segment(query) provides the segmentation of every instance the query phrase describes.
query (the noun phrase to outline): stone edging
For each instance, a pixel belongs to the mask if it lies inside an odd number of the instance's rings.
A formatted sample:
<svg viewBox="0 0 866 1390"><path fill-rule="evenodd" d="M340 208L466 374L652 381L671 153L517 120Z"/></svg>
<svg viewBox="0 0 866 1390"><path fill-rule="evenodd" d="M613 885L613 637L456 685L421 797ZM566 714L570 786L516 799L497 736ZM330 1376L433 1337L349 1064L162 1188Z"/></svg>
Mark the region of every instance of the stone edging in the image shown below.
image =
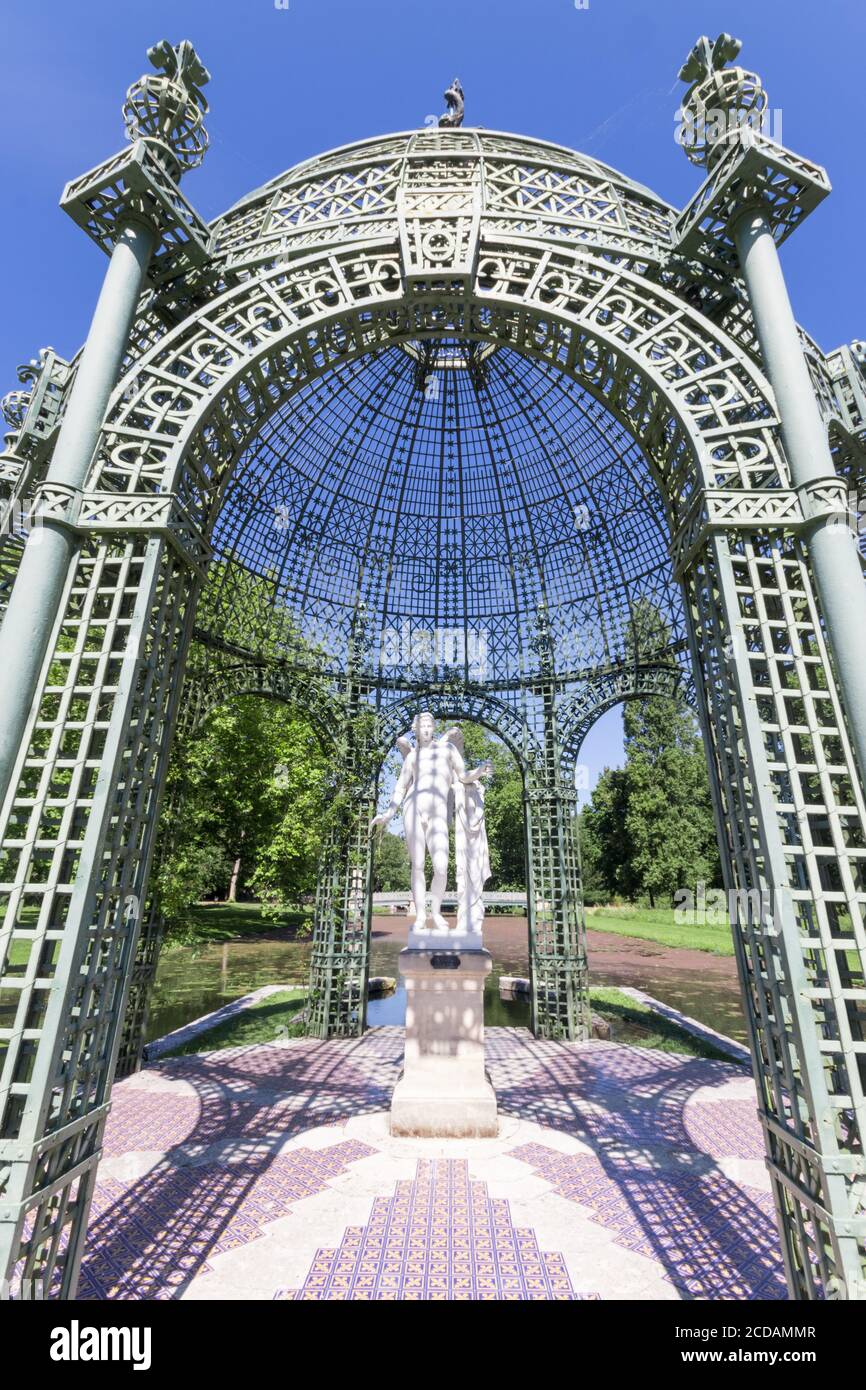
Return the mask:
<svg viewBox="0 0 866 1390"><path fill-rule="evenodd" d="M215 1027L223 1021L237 1015L270 995L299 987L295 985L275 984L262 987L147 1044L143 1051L143 1063L147 1064Z"/></svg>
<svg viewBox="0 0 866 1390"><path fill-rule="evenodd" d="M264 986L146 1045L142 1061L147 1064L213 1028L225 1020L235 1016L272 994L299 987L294 985L276 984ZM750 1065L750 1054L745 1046L690 1017L635 987L616 986L619 992L634 999L675 1024L688 1034L715 1047L739 1063Z"/></svg>
<svg viewBox="0 0 866 1390"><path fill-rule="evenodd" d="M736 1061L748 1065L751 1061L749 1050L742 1044L731 1038L688 1016L637 988L617 985L619 992L628 996L645 1005L655 1012L664 1017L698 1040L710 1044Z"/></svg>

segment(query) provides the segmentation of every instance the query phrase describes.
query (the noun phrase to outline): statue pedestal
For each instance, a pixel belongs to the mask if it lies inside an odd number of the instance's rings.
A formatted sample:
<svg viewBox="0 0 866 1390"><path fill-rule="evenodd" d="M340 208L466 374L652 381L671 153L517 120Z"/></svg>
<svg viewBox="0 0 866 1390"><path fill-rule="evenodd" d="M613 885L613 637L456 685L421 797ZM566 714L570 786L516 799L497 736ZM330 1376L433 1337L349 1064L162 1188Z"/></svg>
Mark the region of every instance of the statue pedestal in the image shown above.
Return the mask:
<svg viewBox="0 0 866 1390"><path fill-rule="evenodd" d="M482 948L454 950L449 943L440 948L403 949L398 960L407 991L406 1034L404 1072L395 1089L391 1107L391 1134L419 1137L489 1137L498 1134L496 1097L484 1070L483 984L492 967L491 954Z"/></svg>
<svg viewBox="0 0 866 1390"><path fill-rule="evenodd" d="M419 928L414 924L409 930L407 948L411 951L422 951L430 953L455 952L462 954L466 952L477 953L483 950L481 934L463 933L451 928L445 933L426 927Z"/></svg>

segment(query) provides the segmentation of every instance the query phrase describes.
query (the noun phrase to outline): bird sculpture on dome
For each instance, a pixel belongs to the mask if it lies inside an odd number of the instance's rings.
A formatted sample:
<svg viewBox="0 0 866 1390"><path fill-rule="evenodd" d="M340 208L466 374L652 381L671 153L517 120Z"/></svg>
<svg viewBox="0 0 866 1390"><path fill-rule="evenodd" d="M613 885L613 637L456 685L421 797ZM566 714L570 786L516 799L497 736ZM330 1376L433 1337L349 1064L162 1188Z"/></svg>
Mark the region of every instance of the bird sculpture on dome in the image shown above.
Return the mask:
<svg viewBox="0 0 866 1390"><path fill-rule="evenodd" d="M438 124L440 128L453 128L462 126L464 115L464 92L459 78L455 78L444 94L444 99L447 105L447 111L439 117Z"/></svg>

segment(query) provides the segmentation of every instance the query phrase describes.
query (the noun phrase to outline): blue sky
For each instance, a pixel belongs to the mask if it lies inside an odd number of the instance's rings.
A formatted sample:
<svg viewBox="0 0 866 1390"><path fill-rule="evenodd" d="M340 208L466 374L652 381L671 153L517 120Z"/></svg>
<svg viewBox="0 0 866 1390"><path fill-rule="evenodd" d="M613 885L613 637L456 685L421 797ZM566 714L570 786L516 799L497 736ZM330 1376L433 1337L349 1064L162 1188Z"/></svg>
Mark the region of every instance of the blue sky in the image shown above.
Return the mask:
<svg viewBox="0 0 866 1390"><path fill-rule="evenodd" d="M145 49L160 38L191 38L210 70L211 148L202 169L184 179L185 194L208 220L275 174L318 151L382 132L418 127L442 109L442 91L458 74L467 96L466 124L527 133L577 148L615 166L681 207L701 180L674 140L678 69L698 35L727 29L745 41L741 62L760 73L781 119L782 143L827 167L835 192L792 238L782 253L797 317L825 349L866 334L863 273L850 274L862 253L864 157L862 94L866 9L861 0L718 0L590 0L587 10L568 0L292 0L286 10L269 0L27 0L4 0L0 23L4 68L0 97L3 137L0 163L6 211L0 230L5 268L0 326L0 394L16 385L15 368L48 343L67 356L81 344L104 269L104 257L56 206L63 185L124 145L120 108L126 88L146 67ZM615 711L598 724L584 751L593 773L619 756L622 722Z"/></svg>

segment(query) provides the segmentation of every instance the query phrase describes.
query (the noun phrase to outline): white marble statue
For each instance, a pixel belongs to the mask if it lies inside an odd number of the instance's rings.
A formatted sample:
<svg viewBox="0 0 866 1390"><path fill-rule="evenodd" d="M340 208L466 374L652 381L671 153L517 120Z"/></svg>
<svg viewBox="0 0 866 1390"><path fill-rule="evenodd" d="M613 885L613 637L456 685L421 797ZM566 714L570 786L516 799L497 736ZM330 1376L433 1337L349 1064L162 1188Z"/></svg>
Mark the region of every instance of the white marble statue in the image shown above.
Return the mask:
<svg viewBox="0 0 866 1390"><path fill-rule="evenodd" d="M456 929L458 934L481 935L484 918L484 886L491 873L488 841L484 816L485 789L482 777L493 769L489 761L454 785L455 852L458 906ZM463 737L461 729L454 729L448 736L462 758L463 752Z"/></svg>
<svg viewBox="0 0 866 1390"><path fill-rule="evenodd" d="M430 887L432 931L436 936L449 933L448 923L442 914L442 899L446 889L449 852L449 823L452 813L455 821L458 903L457 935L480 935L484 915L483 886L490 873L486 833L484 827L484 791L481 779L493 772L489 760L467 773L462 753L463 741L460 729L453 729L437 740L433 716L425 711L414 720L415 748L402 739L397 742L405 760L389 806L371 821L371 827L386 827L401 808L410 863L414 914L414 936L426 931L426 894L425 855L429 851L434 871Z"/></svg>

